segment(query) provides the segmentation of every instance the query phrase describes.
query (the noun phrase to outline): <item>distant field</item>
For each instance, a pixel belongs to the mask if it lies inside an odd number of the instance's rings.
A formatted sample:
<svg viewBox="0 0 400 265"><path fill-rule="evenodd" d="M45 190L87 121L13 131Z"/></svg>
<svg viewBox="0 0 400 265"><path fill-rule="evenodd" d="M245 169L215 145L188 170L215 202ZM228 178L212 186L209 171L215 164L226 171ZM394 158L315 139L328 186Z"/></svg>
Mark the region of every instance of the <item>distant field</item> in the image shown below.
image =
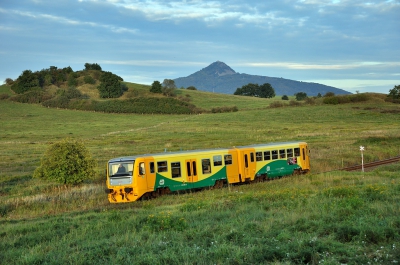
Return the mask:
<svg viewBox="0 0 400 265"><path fill-rule="evenodd" d="M364 103L336 105L307 105L279 108L267 108L272 99L250 98L179 89L182 95L188 94L195 105L209 109L220 106L237 106L240 111L231 113L188 115L148 115L110 114L45 108L41 106L0 101L0 243L0 259L7 264L54 264L58 263L85 264L101 263L118 264L129 262L137 264L260 264L264 263L281 264L392 264L400 260L398 248L400 224L399 199L400 190L399 165L389 166L369 173L353 172L320 173L361 163L359 145L365 146L364 158L366 162L400 155L400 105L386 103L378 97ZM310 144L312 174L245 186L230 186L220 190L206 190L201 192L166 196L153 200L123 205L109 205L104 190L104 173L106 161L113 157L158 152L235 146L294 140L304 140ZM49 144L67 137L83 140L98 163L97 175L94 181L77 187L66 187L32 178L32 174ZM145 94L144 86L131 84L129 88Z"/></svg>

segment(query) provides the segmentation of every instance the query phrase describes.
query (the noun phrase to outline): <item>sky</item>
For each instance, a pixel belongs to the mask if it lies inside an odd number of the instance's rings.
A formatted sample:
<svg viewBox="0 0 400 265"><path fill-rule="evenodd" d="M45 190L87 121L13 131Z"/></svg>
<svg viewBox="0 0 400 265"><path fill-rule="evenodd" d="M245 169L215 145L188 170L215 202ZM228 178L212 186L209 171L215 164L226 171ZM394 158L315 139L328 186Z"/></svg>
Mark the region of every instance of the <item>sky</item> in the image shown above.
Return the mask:
<svg viewBox="0 0 400 265"><path fill-rule="evenodd" d="M106 71L113 72L129 82L144 84L187 76L217 61L222 61L239 73L283 78L329 85L354 93L370 92L387 93L396 85L400 85L400 0L370 1L352 0L226 0L178 0L174 1L156 0L0 0L0 84L7 78L16 79L25 70L38 71L54 66L61 68L70 66L74 71L83 70L85 63L97 63Z"/></svg>

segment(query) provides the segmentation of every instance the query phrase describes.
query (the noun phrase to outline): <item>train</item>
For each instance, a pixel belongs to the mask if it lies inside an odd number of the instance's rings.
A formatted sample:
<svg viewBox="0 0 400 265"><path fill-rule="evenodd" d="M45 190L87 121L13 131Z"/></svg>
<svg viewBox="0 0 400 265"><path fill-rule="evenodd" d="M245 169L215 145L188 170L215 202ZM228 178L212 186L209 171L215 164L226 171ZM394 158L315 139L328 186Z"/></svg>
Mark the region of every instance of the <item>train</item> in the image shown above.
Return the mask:
<svg viewBox="0 0 400 265"><path fill-rule="evenodd" d="M106 192L110 203L120 203L133 202L145 198L154 198L172 192L202 189L209 187L220 188L227 184L237 184L263 181L291 175L304 174L310 172L310 159L308 143L301 141L287 142L259 144L226 148L168 152L121 157L110 159L107 164L106 177Z"/></svg>

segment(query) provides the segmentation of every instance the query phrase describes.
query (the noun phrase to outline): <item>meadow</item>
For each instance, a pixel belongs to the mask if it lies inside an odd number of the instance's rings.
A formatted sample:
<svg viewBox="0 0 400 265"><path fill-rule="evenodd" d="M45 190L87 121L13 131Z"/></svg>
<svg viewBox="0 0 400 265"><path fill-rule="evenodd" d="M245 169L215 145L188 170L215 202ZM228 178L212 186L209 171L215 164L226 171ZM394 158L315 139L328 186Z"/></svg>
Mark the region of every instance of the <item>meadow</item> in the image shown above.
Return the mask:
<svg viewBox="0 0 400 265"><path fill-rule="evenodd" d="M258 99L185 90L195 105L207 109L220 106L237 106L239 111L231 113L213 113L194 115L157 115L113 114L55 109L0 100L0 149L0 261L5 264L92 264L96 263L119 264L127 262L138 264L393 264L400 262L399 245L400 233L400 187L399 164L381 167L369 172L344 172L336 170L342 167L361 163L360 145L365 146L364 158L366 162L398 156L400 152L399 104L387 103L379 96L371 98L368 102L336 105L319 104L270 108L270 104L279 99ZM120 156L158 152L235 146L294 140L308 141L311 151L311 174L248 185L230 186L221 189L170 195L151 200L119 205L109 204L105 192L104 173L107 160ZM82 140L98 162L97 175L83 185L71 187L32 178L33 171L40 164L40 159L50 144L68 137Z"/></svg>

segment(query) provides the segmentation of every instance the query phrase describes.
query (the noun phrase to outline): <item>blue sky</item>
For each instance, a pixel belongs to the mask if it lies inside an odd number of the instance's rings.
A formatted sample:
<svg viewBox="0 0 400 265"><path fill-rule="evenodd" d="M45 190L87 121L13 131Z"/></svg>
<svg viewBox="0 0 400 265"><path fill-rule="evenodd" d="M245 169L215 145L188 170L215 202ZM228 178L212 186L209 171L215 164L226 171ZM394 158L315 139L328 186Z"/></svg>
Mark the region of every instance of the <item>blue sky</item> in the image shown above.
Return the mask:
<svg viewBox="0 0 400 265"><path fill-rule="evenodd" d="M247 1L231 0L227 1L179 0L173 1L151 0L0 0L0 81L9 77L15 79L26 69L37 71L54 65L60 68L71 66L74 71L83 69L85 63L99 63L104 71L110 71L120 76L126 81L144 84L187 76L218 60L224 62L237 72L326 84L352 92L375 92L386 93L396 85L400 85L400 0L377 1L345 0L313 0Z"/></svg>

